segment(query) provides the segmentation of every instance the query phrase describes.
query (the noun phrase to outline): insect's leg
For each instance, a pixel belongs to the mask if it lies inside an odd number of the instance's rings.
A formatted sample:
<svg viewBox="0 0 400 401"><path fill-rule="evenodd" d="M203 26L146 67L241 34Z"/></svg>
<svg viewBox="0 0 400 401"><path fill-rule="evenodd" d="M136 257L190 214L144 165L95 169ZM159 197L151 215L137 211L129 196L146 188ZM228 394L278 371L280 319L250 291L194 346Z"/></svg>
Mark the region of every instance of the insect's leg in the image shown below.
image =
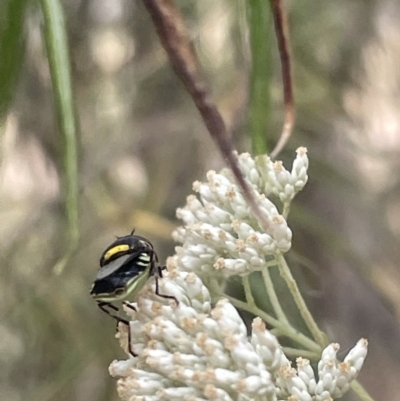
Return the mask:
<svg viewBox="0 0 400 401"><path fill-rule="evenodd" d="M111 303L102 301L98 301L97 304L100 310L107 314L113 318L114 318L117 322L122 320L121 319L118 315L113 314L108 308L116 312L120 311L119 310L116 306Z"/></svg>
<svg viewBox="0 0 400 401"><path fill-rule="evenodd" d="M117 312L119 310L116 306L112 304L107 302L101 301L102 302L97 302L99 309L110 316L116 320L117 324L117 330L118 328L118 323L120 322L124 324L128 327L128 350L130 354L134 357L138 356L136 355L138 354L134 353L131 347L131 333L129 321L118 316L110 312L107 308L109 308ZM126 306L136 309L133 306L129 305Z"/></svg>
<svg viewBox="0 0 400 401"><path fill-rule="evenodd" d="M163 276L160 274L161 270L160 267L158 267L159 275L155 277L155 286L156 284L155 294L162 298L168 299L172 299L175 301L176 305L179 305L179 302L176 297L170 295L162 294L159 291L159 278Z"/></svg>
<svg viewBox="0 0 400 401"><path fill-rule="evenodd" d="M129 323L127 320L128 332L128 350L130 354L134 357L139 356L132 350L131 345L131 340L132 340L131 336L131 332ZM126 301L124 301L123 304L130 309L136 312L137 312L137 310L133 305Z"/></svg>
<svg viewBox="0 0 400 401"><path fill-rule="evenodd" d="M133 356L133 357L137 357L138 356L132 349L132 342L131 331L129 321L125 320L126 319L121 319L120 322L126 325L128 329L128 350L129 354ZM117 330L118 328L118 322L117 324Z"/></svg>
<svg viewBox="0 0 400 401"><path fill-rule="evenodd" d="M165 264L164 266L159 266L157 267L158 275L158 276L162 278L163 276L162 271L166 269L166 268Z"/></svg>
<svg viewBox="0 0 400 401"><path fill-rule="evenodd" d="M137 310L133 305L126 301L124 301L123 304L128 308L136 312L137 312Z"/></svg>

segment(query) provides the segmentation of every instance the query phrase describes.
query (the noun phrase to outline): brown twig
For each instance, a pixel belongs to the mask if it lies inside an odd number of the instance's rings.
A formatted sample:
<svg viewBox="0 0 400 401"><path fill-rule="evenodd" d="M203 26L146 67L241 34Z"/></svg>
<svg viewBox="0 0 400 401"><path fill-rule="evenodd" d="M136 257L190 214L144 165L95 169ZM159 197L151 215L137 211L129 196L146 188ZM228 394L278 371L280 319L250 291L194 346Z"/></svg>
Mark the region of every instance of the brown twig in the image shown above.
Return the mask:
<svg viewBox="0 0 400 401"><path fill-rule="evenodd" d="M217 145L222 155L226 160L243 192L245 198L258 220L266 231L269 225L267 218L260 209L255 199L253 191L242 175L231 141L229 137L222 117L215 104L199 66L195 51L188 39L185 25L180 13L175 6L172 0L142 0L150 14L155 26L159 37L177 75L181 79L199 111L206 126L211 136Z"/></svg>
<svg viewBox="0 0 400 401"><path fill-rule="evenodd" d="M275 147L271 153L271 158L275 158L282 150L288 141L292 133L295 121L295 112L292 81L291 68L291 62L288 25L287 16L283 3L284 0L270 0L271 2L272 11L280 56L282 69L282 75L284 95L284 108L285 112L283 128L281 135Z"/></svg>

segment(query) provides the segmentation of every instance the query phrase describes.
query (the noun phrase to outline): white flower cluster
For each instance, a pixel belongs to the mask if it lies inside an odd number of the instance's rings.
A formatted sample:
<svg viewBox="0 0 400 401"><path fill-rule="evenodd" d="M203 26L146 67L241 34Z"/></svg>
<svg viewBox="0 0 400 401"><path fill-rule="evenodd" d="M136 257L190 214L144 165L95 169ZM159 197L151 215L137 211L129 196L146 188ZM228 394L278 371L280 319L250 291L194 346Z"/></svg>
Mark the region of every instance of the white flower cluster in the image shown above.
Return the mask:
<svg viewBox="0 0 400 401"><path fill-rule="evenodd" d="M266 267L266 257L287 252L291 246L292 233L285 219L279 212L276 206L266 196L272 193L285 203L289 202L303 187L307 180L308 157L305 148L299 148L291 172L286 171L281 162L272 162L267 156L260 156L256 161L247 153L238 156L241 169L246 180L252 187L259 206L268 221L267 231L261 227L246 202L229 169L223 169L219 174L211 170L207 175L208 183L194 182L193 190L198 193L198 197L192 195L188 197L186 207L177 210L177 216L184 221L184 226L177 229L173 234L175 240L183 243L183 247L177 247L175 261L180 270L194 272L202 277L206 275L219 273L225 277L236 275L247 275L254 271L259 271Z"/></svg>
<svg viewBox="0 0 400 401"><path fill-rule="evenodd" d="M297 370L292 368L289 361L285 364L281 365L277 374L278 382L280 386L279 392L279 399L283 399L303 401L327 401L342 397L349 389L351 381L355 379L359 372L364 362L367 352L368 341L365 339L360 339L353 349L349 353L343 362L337 362L336 355L340 345L333 343L324 349L322 353L321 359L318 364L318 378L317 380L309 360L302 358L296 358Z"/></svg>
<svg viewBox="0 0 400 401"><path fill-rule="evenodd" d="M208 290L194 273L178 271L175 266L169 266L164 278L159 280L159 293L175 296L179 303L156 295L154 291L154 282L146 285L134 306L136 311L126 308L126 313L132 317L129 337L127 326L120 324L119 335L122 346L127 353L128 336L131 341L131 348L138 356L113 362L110 367L110 375L119 377L117 389L122 401L200 401L204 400L221 401L263 400L270 401L326 401L341 396L349 387L349 383L354 379L361 368L367 352L367 340L360 340L342 363L336 361L337 344L332 344L326 348L318 365L318 380L311 367L309 361L301 358L297 359L297 369L292 368L277 340L265 327L260 318L253 320L252 331L249 338L245 324L234 307L226 299L222 299L212 309Z"/></svg>
<svg viewBox="0 0 400 401"><path fill-rule="evenodd" d="M268 156L259 156L257 159L257 164L258 166L265 185L264 191L267 196L272 193L278 197L282 203L290 202L299 191L303 189L308 179L307 173L308 167L307 149L304 147L297 148L297 155L290 172L285 169L281 161L272 162Z"/></svg>

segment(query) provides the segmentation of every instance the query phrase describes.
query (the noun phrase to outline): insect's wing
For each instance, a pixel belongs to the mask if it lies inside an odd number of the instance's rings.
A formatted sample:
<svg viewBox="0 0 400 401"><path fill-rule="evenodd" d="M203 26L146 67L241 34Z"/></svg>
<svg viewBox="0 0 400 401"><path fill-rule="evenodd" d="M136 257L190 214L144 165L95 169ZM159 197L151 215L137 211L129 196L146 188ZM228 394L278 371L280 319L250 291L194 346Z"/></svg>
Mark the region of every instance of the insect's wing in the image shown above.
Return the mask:
<svg viewBox="0 0 400 401"><path fill-rule="evenodd" d="M130 254L126 254L110 262L99 270L97 275L96 280L100 280L105 278L116 272L119 269L130 259L132 259L136 257L135 255Z"/></svg>

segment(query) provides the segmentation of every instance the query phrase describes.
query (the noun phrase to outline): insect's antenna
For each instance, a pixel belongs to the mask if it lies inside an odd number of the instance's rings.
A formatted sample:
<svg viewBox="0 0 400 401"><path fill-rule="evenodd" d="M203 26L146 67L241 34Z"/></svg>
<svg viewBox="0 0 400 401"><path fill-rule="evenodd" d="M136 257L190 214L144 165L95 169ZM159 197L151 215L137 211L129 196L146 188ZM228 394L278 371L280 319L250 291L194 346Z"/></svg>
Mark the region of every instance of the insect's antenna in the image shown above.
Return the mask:
<svg viewBox="0 0 400 401"><path fill-rule="evenodd" d="M135 231L136 227L135 229L134 227L130 235L133 235Z"/></svg>

